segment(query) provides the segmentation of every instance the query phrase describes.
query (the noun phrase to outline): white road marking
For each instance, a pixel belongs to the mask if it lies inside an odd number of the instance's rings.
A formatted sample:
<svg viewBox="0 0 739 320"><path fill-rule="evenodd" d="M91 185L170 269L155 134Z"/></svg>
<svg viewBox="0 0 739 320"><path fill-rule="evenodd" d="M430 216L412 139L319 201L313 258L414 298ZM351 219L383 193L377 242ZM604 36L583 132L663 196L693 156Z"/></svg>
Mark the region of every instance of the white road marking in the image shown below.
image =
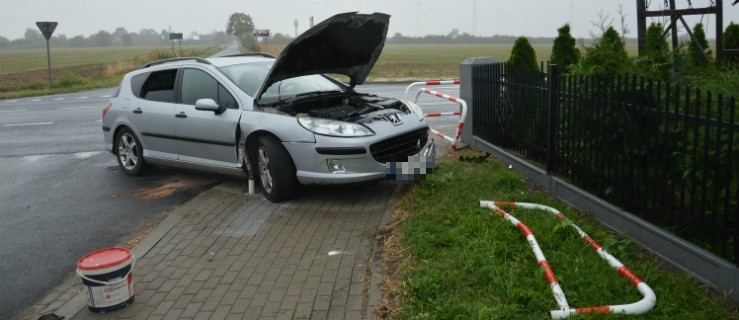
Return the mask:
<svg viewBox="0 0 739 320"><path fill-rule="evenodd" d="M29 102L38 102L42 100L40 99L31 99L33 100L29 100Z"/></svg>
<svg viewBox="0 0 739 320"><path fill-rule="evenodd" d="M29 156L24 156L23 159L30 162L37 162L44 159L49 157L49 155L33 155Z"/></svg>
<svg viewBox="0 0 739 320"><path fill-rule="evenodd" d="M10 100L6 102L10 103L14 103L19 101L17 100Z"/></svg>
<svg viewBox="0 0 739 320"><path fill-rule="evenodd" d="M0 113L10 113L19 112L23 112L28 111L24 109L20 109L18 110L10 110L0 111Z"/></svg>
<svg viewBox="0 0 739 320"><path fill-rule="evenodd" d="M2 126L5 127L9 127L28 126L33 126L46 125L50 125L54 123L55 122L38 122L34 123L24 123L6 124Z"/></svg>
<svg viewBox="0 0 739 320"><path fill-rule="evenodd" d="M113 96L111 95L106 95L102 96L102 98L110 98Z"/></svg>
<svg viewBox="0 0 739 320"><path fill-rule="evenodd" d="M102 122L104 120L100 119L98 120L96 121L98 122Z"/></svg>
<svg viewBox="0 0 739 320"><path fill-rule="evenodd" d="M81 96L81 97L74 98L78 100L81 99L86 99L89 97L85 96Z"/></svg>
<svg viewBox="0 0 739 320"><path fill-rule="evenodd" d="M83 106L81 107L69 107L61 108L59 109L68 110L87 109L93 109L98 107L92 106Z"/></svg>
<svg viewBox="0 0 739 320"><path fill-rule="evenodd" d="M98 154L100 154L103 152L101 151L93 151L89 152L82 152L74 153L74 156L79 159L87 159Z"/></svg>
<svg viewBox="0 0 739 320"><path fill-rule="evenodd" d="M62 97L53 99L51 100L55 101L60 101L66 99L64 98L60 98Z"/></svg>

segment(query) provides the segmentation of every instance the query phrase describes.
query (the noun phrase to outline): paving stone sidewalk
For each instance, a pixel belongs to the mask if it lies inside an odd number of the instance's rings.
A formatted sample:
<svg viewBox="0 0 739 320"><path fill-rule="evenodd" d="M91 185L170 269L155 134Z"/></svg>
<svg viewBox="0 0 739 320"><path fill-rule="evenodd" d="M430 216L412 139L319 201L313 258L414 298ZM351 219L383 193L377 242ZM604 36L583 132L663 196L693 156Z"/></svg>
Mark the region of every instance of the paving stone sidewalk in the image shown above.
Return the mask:
<svg viewBox="0 0 739 320"><path fill-rule="evenodd" d="M73 319L373 319L372 310L380 301L378 284L382 278L382 271L378 261L372 259L377 252L377 235L390 220L393 207L402 189L400 185L385 183L370 184L365 186L303 186L298 199L282 204L272 204L260 195L247 196L244 181L231 180L199 195L171 212L166 220L132 250L137 259L134 271L135 302L120 310L102 314L88 311L80 279L72 275L25 312L21 319L37 319L39 315L52 312ZM437 152L440 156L448 150L447 143L437 142Z"/></svg>

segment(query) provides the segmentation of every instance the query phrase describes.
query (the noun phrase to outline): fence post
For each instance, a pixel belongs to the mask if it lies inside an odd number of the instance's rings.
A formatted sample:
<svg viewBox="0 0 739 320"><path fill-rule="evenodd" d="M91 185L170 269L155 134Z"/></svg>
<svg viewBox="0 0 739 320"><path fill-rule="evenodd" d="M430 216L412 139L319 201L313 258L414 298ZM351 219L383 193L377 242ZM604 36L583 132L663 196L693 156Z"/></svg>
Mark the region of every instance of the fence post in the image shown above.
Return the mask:
<svg viewBox="0 0 739 320"><path fill-rule="evenodd" d="M549 64L548 68L547 87L548 105L547 146L547 155L546 172L550 175L556 170L556 163L555 159L556 151L555 137L557 129L557 108L559 83L559 76L558 69L556 64Z"/></svg>
<svg viewBox="0 0 739 320"><path fill-rule="evenodd" d="M464 121L464 127L460 140L470 146L473 142L474 115L475 101L474 96L481 93L475 93L474 86L474 81L481 81L481 79L474 79L473 74L473 67L479 65L490 65L496 62L494 59L487 57L475 57L465 59L460 65L460 98L467 103L467 115Z"/></svg>

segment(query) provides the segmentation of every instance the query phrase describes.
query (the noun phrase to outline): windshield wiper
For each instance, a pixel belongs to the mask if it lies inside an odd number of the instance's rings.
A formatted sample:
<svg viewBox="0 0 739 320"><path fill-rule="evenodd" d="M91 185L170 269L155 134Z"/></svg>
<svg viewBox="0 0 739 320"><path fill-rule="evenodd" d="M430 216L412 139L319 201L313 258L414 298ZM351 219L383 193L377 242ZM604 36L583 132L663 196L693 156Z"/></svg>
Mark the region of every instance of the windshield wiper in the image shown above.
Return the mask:
<svg viewBox="0 0 739 320"><path fill-rule="evenodd" d="M342 93L345 91L337 89L335 90L330 90L314 91L302 93L295 96L297 98L309 97L318 96L329 94L333 94Z"/></svg>

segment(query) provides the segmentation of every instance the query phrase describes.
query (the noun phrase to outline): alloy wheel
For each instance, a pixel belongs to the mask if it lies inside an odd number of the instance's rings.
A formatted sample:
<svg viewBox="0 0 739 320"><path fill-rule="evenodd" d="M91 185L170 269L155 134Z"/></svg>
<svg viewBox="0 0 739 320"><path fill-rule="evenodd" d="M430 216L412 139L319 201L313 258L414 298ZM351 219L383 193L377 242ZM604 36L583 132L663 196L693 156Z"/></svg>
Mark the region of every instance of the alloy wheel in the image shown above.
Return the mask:
<svg viewBox="0 0 739 320"><path fill-rule="evenodd" d="M270 193L272 192L273 182L272 176L270 170L270 160L266 150L263 146L260 146L258 150L258 162L260 174L261 182L265 192Z"/></svg>
<svg viewBox="0 0 739 320"><path fill-rule="evenodd" d="M126 132L120 135L120 138L118 144L118 155L121 163L126 170L133 170L136 166L138 162L138 147L135 138L131 134Z"/></svg>

